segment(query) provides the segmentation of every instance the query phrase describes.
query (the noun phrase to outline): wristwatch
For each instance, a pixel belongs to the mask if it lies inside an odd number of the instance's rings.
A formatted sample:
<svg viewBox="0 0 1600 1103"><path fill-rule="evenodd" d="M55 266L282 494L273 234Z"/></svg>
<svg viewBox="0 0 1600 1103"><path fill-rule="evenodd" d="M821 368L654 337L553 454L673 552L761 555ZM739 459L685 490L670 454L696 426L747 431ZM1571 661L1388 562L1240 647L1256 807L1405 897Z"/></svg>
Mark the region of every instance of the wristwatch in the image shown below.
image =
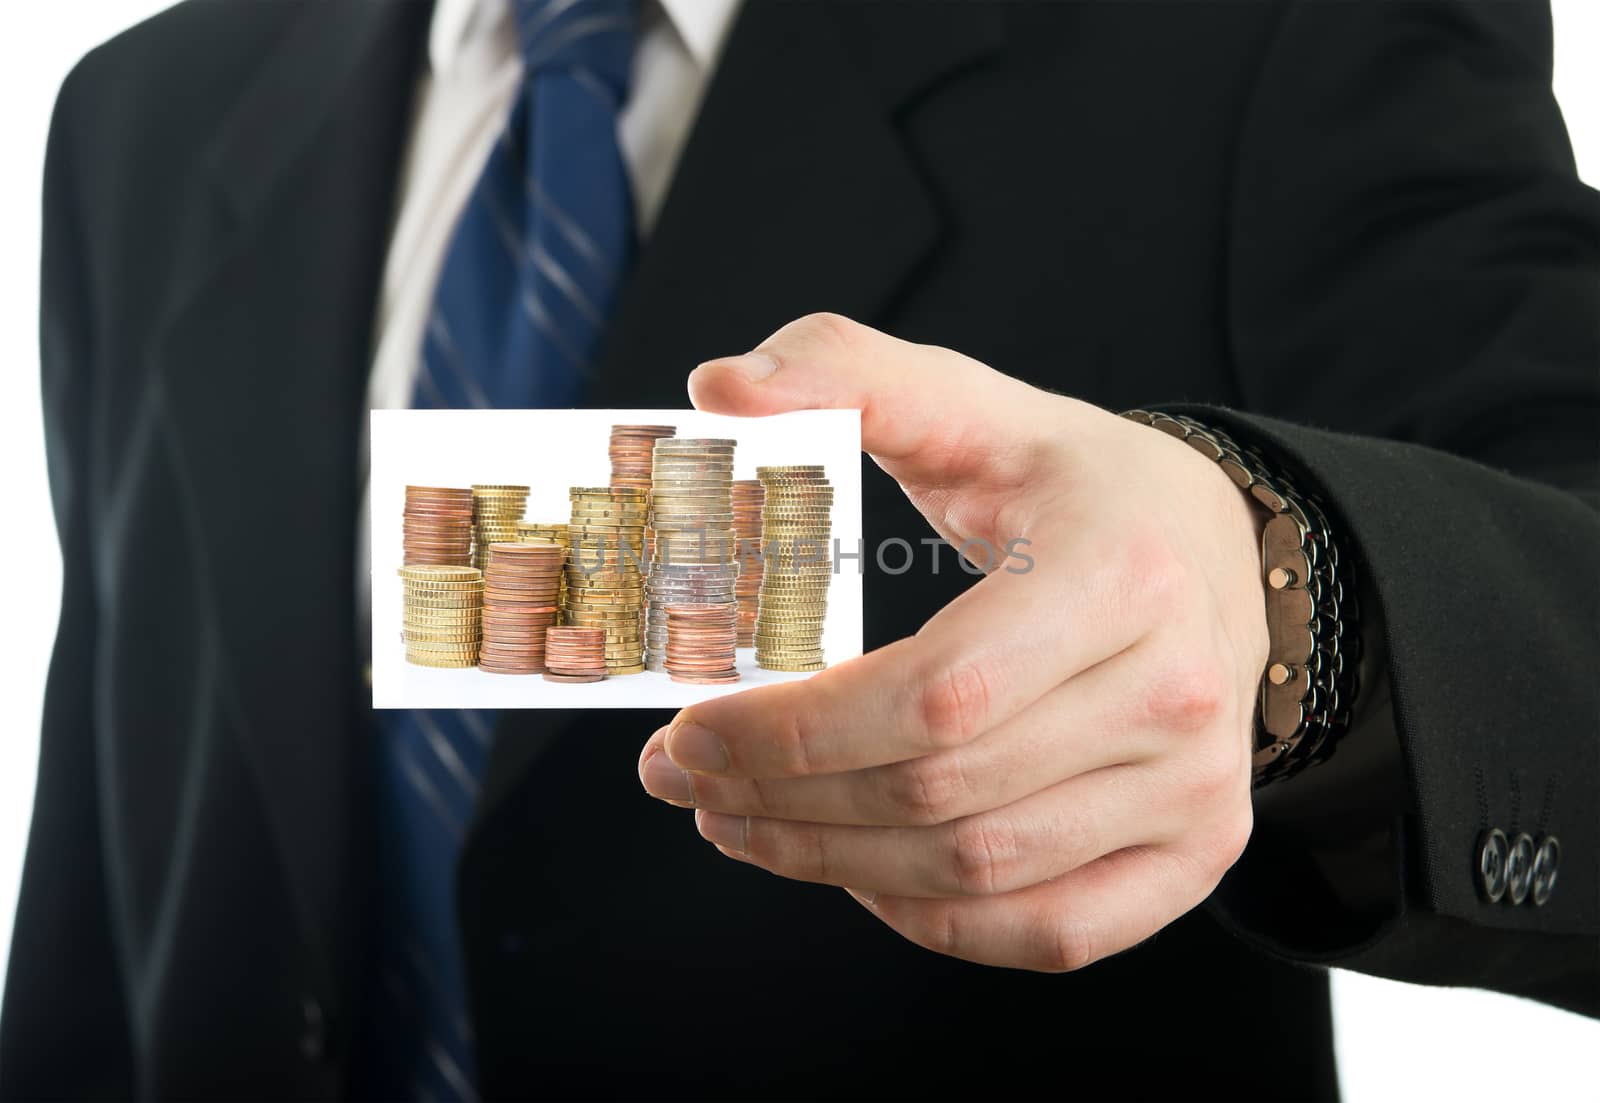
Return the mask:
<svg viewBox="0 0 1600 1103"><path fill-rule="evenodd" d="M1254 788L1283 780L1330 755L1350 725L1351 706L1356 695L1359 651L1358 606L1350 556L1341 556L1332 528L1314 496L1300 493L1278 463L1271 465L1256 450L1240 446L1224 431L1204 425L1190 417L1136 409L1122 415L1182 440L1218 464L1233 482L1269 515L1260 542L1270 650L1261 678L1252 775Z"/></svg>

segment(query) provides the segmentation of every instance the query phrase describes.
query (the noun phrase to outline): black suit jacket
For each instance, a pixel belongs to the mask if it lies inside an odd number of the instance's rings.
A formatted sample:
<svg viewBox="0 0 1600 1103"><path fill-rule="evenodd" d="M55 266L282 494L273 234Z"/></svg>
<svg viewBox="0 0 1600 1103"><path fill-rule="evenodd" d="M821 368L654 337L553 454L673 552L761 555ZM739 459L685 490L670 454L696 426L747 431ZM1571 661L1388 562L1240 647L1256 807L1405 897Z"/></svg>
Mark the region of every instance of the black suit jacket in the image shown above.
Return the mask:
<svg viewBox="0 0 1600 1103"><path fill-rule="evenodd" d="M642 795L633 771L658 714L506 713L457 886L486 1095L1328 1096L1334 1082L1324 963L1435 983L1482 985L1595 1011L1600 890L1596 812L1600 505L1600 207L1577 178L1550 85L1549 15L1540 3L750 3L742 11L599 367L593 405L681 406L684 373L702 357L746 349L786 320L822 308L973 354L1012 374L1116 408L1181 402L1269 449L1325 495L1368 581L1371 652L1386 664L1345 753L1286 787L1293 816L1262 800L1256 838L1210 904L1136 949L1071 976L972 967L907 945L836 890L787 882L715 855L680 813ZM358 470L375 301L430 6L424 0L187 2L90 53L61 89L45 180L42 384L66 586L45 714L38 796L0 1028L0 1094L338 1095L358 1044L368 923L370 713L352 612ZM1546 907L1489 905L1475 893L1475 838L1485 826L1559 834L1565 866ZM868 645L907 635L969 579L959 571L882 575L868 562ZM1398 734L1397 808L1331 781L1389 726ZM893 485L866 466L867 540L927 532Z"/></svg>

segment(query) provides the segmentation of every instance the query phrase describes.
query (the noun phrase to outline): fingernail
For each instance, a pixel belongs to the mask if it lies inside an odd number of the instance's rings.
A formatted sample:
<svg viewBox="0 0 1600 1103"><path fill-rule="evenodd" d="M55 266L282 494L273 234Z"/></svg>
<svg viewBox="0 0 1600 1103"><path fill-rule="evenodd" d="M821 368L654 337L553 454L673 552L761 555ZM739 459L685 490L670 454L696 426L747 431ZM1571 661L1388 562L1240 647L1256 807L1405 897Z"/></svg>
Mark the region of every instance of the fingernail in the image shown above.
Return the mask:
<svg viewBox="0 0 1600 1103"><path fill-rule="evenodd" d="M778 369L778 364L771 356L757 352L752 352L740 356L721 358L707 363L713 363L732 368L746 380L752 382L760 382L774 374Z"/></svg>
<svg viewBox="0 0 1600 1103"><path fill-rule="evenodd" d="M695 799L690 775L674 763L667 754L658 752L646 760L640 772L640 780L647 793L662 800L693 804Z"/></svg>
<svg viewBox="0 0 1600 1103"><path fill-rule="evenodd" d="M664 745L672 761L685 770L717 772L727 769L729 764L728 754L720 739L711 731L692 722L685 722L676 726L667 736Z"/></svg>
<svg viewBox="0 0 1600 1103"><path fill-rule="evenodd" d="M696 814L697 828L704 839L712 843L735 851L748 857L748 817L698 810Z"/></svg>
<svg viewBox="0 0 1600 1103"><path fill-rule="evenodd" d="M859 902L866 906L875 910L876 901L878 895L876 891L870 892L866 892L847 887L846 891Z"/></svg>

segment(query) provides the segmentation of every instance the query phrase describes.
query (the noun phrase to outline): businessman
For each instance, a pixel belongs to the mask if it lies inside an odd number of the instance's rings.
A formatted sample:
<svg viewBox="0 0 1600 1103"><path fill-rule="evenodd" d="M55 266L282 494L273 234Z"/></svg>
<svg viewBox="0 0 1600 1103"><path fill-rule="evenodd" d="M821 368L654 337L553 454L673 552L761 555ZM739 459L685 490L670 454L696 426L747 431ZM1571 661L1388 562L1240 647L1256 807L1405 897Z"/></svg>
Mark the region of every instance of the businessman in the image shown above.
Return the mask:
<svg viewBox="0 0 1600 1103"><path fill-rule="evenodd" d="M1578 180L1550 85L1550 15L1538 0L898 3L863 0L189 0L88 55L60 91L44 182L42 377L65 594L44 719L37 801L0 1025L3 1096L1326 1098L1336 1095L1325 967L1510 992L1594 1015L1600 1008L1600 826L1595 819L1600 601L1600 200ZM365 680L366 539L364 422L374 406L678 406L746 415L829 406L863 411L867 655L808 680L656 713L373 713ZM954 545L1029 539L1034 570L886 569L875 547L937 535Z"/></svg>

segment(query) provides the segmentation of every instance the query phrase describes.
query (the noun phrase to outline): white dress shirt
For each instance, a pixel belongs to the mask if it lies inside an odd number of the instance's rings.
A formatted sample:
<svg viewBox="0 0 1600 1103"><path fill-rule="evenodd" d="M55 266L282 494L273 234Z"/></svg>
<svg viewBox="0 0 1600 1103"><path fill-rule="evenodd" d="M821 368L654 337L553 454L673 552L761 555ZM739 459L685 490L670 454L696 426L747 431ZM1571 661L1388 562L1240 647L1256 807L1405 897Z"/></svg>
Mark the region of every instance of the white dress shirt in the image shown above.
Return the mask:
<svg viewBox="0 0 1600 1103"><path fill-rule="evenodd" d="M424 329L453 229L507 120L523 75L510 0L437 0L429 33L426 70L421 76L416 113L401 175L398 212L383 273L376 325L376 350L368 390L369 409L408 408L419 368ZM642 237L651 230L740 0L650 0L644 6L628 98L619 117L618 137L634 197L637 224ZM365 610L369 588L370 509L363 503L357 570Z"/></svg>

